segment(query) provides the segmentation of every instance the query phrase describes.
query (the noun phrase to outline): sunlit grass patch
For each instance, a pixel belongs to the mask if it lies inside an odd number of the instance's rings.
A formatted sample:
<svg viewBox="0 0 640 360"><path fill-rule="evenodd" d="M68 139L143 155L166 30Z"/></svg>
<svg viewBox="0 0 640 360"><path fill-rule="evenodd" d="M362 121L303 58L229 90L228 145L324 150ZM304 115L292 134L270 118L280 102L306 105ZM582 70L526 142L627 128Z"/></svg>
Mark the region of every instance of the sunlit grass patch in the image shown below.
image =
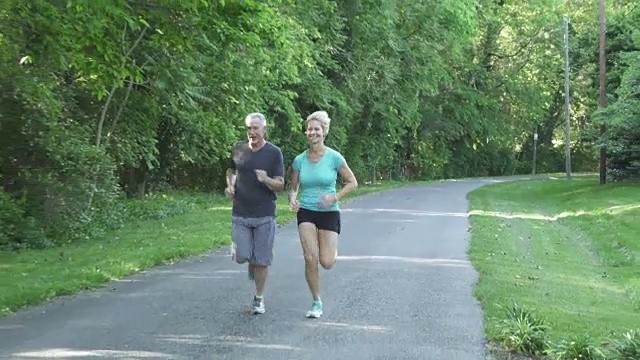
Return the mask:
<svg viewBox="0 0 640 360"><path fill-rule="evenodd" d="M480 188L469 195L471 206L470 216L472 237L469 253L472 262L481 274L475 293L482 305L485 316L486 334L490 340L501 340L500 324L504 317L500 306L517 303L527 309L535 308L538 314L547 320L549 345L564 346L567 354L577 349L569 347L571 341L585 345L581 349L588 349L588 344L609 345L612 334L623 333L640 326L640 308L638 304L638 289L640 274L640 186L609 184L601 187L594 177L568 179L561 179L503 183Z"/></svg>

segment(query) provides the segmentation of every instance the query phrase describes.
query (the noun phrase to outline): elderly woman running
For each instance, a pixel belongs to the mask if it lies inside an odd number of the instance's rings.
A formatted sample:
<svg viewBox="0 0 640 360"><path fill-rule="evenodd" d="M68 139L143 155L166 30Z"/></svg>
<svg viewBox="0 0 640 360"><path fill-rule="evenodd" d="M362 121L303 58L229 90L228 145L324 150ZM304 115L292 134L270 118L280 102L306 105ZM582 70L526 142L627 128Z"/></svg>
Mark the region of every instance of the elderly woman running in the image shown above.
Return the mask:
<svg viewBox="0 0 640 360"><path fill-rule="evenodd" d="M305 314L309 318L319 318L322 314L322 303L320 295L319 273L318 262L326 269L332 268L336 261L338 242L338 236L341 230L340 210L338 203L340 199L358 186L356 178L342 155L337 151L325 145L324 141L329 131L330 119L326 111L317 111L306 118L306 134L310 148L295 157L293 163L293 173L289 195L290 206L293 211L297 211L297 217L298 229L305 260L305 277L313 299L310 310ZM339 192L335 191L338 174L347 182ZM298 201L298 191L301 187L300 198Z"/></svg>

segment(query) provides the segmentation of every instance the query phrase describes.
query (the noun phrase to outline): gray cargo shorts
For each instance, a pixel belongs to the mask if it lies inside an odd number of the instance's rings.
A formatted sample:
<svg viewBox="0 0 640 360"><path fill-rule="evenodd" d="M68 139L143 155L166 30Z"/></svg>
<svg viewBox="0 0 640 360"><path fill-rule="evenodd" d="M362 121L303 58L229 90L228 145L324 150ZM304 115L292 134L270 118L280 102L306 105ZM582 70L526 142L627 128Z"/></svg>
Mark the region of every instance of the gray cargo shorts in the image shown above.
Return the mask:
<svg viewBox="0 0 640 360"><path fill-rule="evenodd" d="M276 230L276 218L272 216L256 218L247 218L232 216L232 240L235 252L235 262L242 263L249 261L250 264L265 266L270 266L273 258L273 249Z"/></svg>

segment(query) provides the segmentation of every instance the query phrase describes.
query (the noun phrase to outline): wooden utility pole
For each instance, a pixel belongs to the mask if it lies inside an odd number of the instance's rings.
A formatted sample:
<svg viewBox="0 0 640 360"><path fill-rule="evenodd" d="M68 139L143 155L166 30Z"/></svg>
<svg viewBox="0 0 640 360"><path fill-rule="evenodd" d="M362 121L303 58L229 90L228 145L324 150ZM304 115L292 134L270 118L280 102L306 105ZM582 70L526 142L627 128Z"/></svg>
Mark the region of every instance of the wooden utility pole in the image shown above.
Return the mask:
<svg viewBox="0 0 640 360"><path fill-rule="evenodd" d="M570 90L569 83L570 85L569 75L570 71L569 64L569 39L568 26L569 20L566 14L563 16L564 34L564 44L565 66L565 139L566 175L568 179L571 179L571 160L570 137L570 110L569 106L570 98Z"/></svg>
<svg viewBox="0 0 640 360"><path fill-rule="evenodd" d="M600 31L599 52L600 74L600 105L603 109L607 106L606 89L606 27L605 4L605 0L599 0L599 15ZM606 157L606 147L602 144L600 150L600 162L599 166L600 176L600 184L606 184L606 174L607 170ZM606 129L606 125L602 124L600 126L600 136L602 142Z"/></svg>

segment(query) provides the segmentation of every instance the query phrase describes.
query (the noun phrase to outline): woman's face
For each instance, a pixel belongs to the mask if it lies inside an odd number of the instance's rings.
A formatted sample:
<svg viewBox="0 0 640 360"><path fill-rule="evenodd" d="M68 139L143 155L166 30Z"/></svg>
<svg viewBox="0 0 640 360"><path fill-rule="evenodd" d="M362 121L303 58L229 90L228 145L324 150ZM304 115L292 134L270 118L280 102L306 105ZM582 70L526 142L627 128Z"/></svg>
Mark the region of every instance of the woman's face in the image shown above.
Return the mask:
<svg viewBox="0 0 640 360"><path fill-rule="evenodd" d="M324 137L323 130L320 121L312 120L307 123L307 127L306 134L309 144L323 143Z"/></svg>

